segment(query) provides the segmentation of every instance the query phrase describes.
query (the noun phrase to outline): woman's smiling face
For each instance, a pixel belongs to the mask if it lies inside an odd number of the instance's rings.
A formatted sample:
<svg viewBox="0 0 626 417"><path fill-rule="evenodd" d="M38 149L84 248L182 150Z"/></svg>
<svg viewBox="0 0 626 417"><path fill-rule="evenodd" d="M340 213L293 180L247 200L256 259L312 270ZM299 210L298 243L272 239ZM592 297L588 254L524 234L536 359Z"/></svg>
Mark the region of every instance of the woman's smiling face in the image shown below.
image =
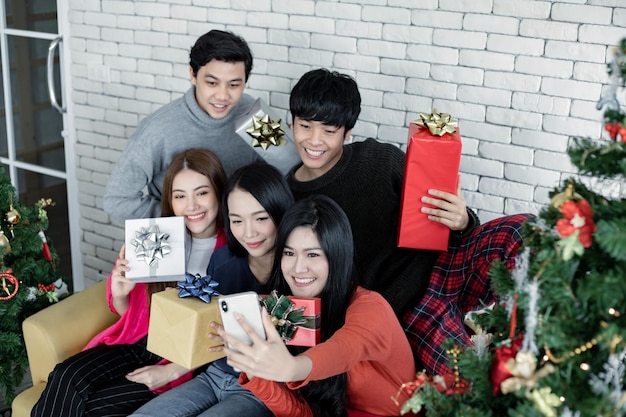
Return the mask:
<svg viewBox="0 0 626 417"><path fill-rule="evenodd" d="M260 257L266 255L274 250L277 229L272 218L265 209L256 199L252 194L236 187L227 197L229 223L232 234L246 251L253 257Z"/></svg>
<svg viewBox="0 0 626 417"><path fill-rule="evenodd" d="M208 238L216 235L216 221L219 211L219 200L216 195L211 183L207 177L195 171L188 169L184 169L175 176L172 185L172 195L171 202L173 211L176 216L184 216L185 220L185 225L193 237L198 238Z"/></svg>
<svg viewBox="0 0 626 417"><path fill-rule="evenodd" d="M328 278L329 268L328 259L319 242L317 235L311 227L300 226L294 229L287 239L281 257L281 268L284 278L289 286L294 296L303 297L318 297L326 285Z"/></svg>

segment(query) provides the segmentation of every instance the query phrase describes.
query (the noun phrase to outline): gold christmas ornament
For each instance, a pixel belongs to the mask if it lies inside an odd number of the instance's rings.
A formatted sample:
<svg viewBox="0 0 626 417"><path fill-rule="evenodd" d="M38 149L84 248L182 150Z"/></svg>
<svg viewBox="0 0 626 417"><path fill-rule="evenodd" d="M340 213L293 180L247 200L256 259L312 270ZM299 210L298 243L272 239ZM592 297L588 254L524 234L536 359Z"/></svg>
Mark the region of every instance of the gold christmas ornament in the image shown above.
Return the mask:
<svg viewBox="0 0 626 417"><path fill-rule="evenodd" d="M564 202L569 201L579 201L583 199L582 196L575 192L573 183L569 182L564 192L562 192L554 196L551 200L550 205L555 208L559 209Z"/></svg>
<svg viewBox="0 0 626 417"><path fill-rule="evenodd" d="M9 202L10 208L5 217L6 217L7 222L11 225L13 225L17 224L21 220L21 216L19 212L13 207L12 194L13 193L9 193L8 198L9 196Z"/></svg>
<svg viewBox="0 0 626 417"><path fill-rule="evenodd" d="M4 232L0 230L0 247L4 247L5 249L5 255L11 253L11 248L10 243L8 238L4 233Z"/></svg>
<svg viewBox="0 0 626 417"><path fill-rule="evenodd" d="M9 200L10 208L8 212L7 212L5 216L6 220L9 224L12 237L14 237L13 228L13 226L19 223L21 219L21 216L19 212L13 207L12 195L13 194L9 193Z"/></svg>
<svg viewBox="0 0 626 417"><path fill-rule="evenodd" d="M14 225L18 224L21 220L21 216L18 211L11 206L10 210L6 213L6 219L9 224Z"/></svg>

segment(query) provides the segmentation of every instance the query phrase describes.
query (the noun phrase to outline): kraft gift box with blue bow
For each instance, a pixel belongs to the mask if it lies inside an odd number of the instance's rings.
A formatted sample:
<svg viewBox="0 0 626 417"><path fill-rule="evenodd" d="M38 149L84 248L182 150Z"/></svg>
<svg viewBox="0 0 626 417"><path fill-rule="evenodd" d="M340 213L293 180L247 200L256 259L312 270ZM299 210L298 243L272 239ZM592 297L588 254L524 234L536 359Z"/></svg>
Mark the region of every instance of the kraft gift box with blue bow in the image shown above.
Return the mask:
<svg viewBox="0 0 626 417"><path fill-rule="evenodd" d="M179 283L179 290L169 289L152 295L148 336L147 341L147 350L188 369L193 369L223 357L224 353L220 351L216 352L210 351L210 347L220 345L220 343L208 338L208 334L213 331L209 324L213 321L222 324L219 309L219 297L210 295L201 289L202 296L189 294L188 288L183 289Z"/></svg>

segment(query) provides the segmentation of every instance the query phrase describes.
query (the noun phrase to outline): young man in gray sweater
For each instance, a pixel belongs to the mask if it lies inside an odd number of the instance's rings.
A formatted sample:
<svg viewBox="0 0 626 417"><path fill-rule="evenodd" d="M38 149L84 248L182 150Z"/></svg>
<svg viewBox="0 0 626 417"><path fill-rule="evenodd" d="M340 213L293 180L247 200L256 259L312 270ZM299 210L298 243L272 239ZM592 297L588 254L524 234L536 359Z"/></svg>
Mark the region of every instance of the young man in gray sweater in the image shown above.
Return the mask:
<svg viewBox="0 0 626 417"><path fill-rule="evenodd" d="M253 65L253 58L246 41L230 32L212 30L197 39L190 52L190 78L192 85L185 94L146 117L129 139L126 147L111 174L103 198L104 211L114 220L122 222L126 219L156 217L160 216L160 199L164 174L173 156L184 150L192 148L207 148L218 155L228 176L239 167L262 159L253 148L237 135L235 121L252 106L254 99L243 92ZM293 163L297 162L296 154Z"/></svg>

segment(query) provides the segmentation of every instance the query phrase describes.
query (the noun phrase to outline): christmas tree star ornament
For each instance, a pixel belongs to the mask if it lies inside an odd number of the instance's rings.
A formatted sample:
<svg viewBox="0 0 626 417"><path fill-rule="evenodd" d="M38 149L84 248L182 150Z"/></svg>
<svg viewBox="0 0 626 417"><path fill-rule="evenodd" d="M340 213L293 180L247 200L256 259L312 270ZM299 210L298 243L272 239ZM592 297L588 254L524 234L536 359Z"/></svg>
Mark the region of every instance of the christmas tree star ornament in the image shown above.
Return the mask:
<svg viewBox="0 0 626 417"><path fill-rule="evenodd" d="M19 282L16 277L12 275L12 271L11 269L0 272L0 281L1 279L0 288L0 301L4 301L8 300L12 298L16 295L19 288Z"/></svg>

